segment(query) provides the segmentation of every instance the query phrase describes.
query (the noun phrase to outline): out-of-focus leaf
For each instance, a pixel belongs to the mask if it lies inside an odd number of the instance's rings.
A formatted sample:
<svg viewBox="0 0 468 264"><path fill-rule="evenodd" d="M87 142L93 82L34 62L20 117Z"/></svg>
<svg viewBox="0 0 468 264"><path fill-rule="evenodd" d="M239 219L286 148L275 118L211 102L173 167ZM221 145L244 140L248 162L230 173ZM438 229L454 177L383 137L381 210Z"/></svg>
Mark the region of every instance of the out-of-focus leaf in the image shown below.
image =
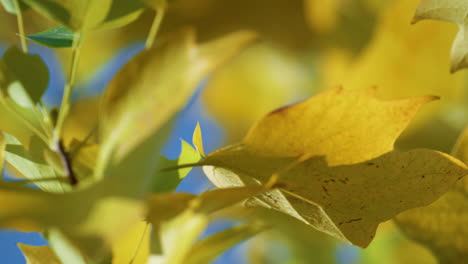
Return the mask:
<svg viewBox="0 0 468 264"><path fill-rule="evenodd" d="M174 160L170 160L161 155L160 159L159 164L160 171L158 171L154 181L153 180L151 191L154 192L166 192L173 191L191 170L191 168L185 168L169 170L163 170L166 168L174 168L180 165L188 164L192 164L198 162L201 158L199 152L190 145L190 144L183 140L181 140L181 151L178 159Z"/></svg>
<svg viewBox="0 0 468 264"><path fill-rule="evenodd" d="M107 189L108 184L102 185L98 184L85 190L71 193L61 194L46 193L35 189L20 187L12 183L1 183L0 188L0 198L5 204L5 210L0 213L0 227L5 228L12 228L22 231L40 231L47 229L60 237L60 243L52 243L56 246L64 246L63 242L68 241L71 252L83 256L85 263L100 259L110 253L110 246L114 243L132 226L139 221L140 217L144 213L142 204L138 201L117 195L113 195L111 190ZM66 254L64 248L60 253ZM117 216L120 221L115 221ZM60 249L54 249L56 253ZM61 255L61 259L67 256Z"/></svg>
<svg viewBox="0 0 468 264"><path fill-rule="evenodd" d="M466 223L468 219L468 177L466 177L460 179L454 187L440 199L428 206L414 209L403 213L396 217L396 221L401 230L410 238L428 247L437 257L441 263L461 263L468 258L468 233L466 229ZM467 127L460 137L458 142L454 148L453 155L468 164L468 129Z"/></svg>
<svg viewBox="0 0 468 264"><path fill-rule="evenodd" d="M58 26L38 33L27 35L27 38L37 43L48 47L55 48L63 48L72 47L73 43L74 36L74 32L70 29L63 25Z"/></svg>
<svg viewBox="0 0 468 264"><path fill-rule="evenodd" d="M446 70L450 59L449 51L451 45L450 40L456 33L456 29L454 25L432 21L411 25L410 22L419 0L398 0L392 2L380 15L378 23L374 32L374 36L363 53L356 58L350 60L350 64L346 66L342 76L335 75L335 79L328 84L333 86L342 85L347 88L354 89L373 86L379 87L378 94L384 98L393 98L431 94L439 96L444 99L431 105L421 111L407 131L405 136L424 124L446 105L461 98L465 90L466 76L459 74L451 74Z"/></svg>
<svg viewBox="0 0 468 264"><path fill-rule="evenodd" d="M213 213L239 203L257 194L268 190L264 187L259 185L242 187L219 189L206 192L197 197L189 194L177 193L150 196L147 203L149 207L148 220L159 230L160 234L163 256L166 263L190 263L191 257L192 249L196 240L202 233L209 223ZM213 256L219 253L219 248L214 247L210 249L204 247L204 251L200 257L206 256L207 257ZM253 235L254 231L249 234Z"/></svg>
<svg viewBox="0 0 468 264"><path fill-rule="evenodd" d="M306 12L309 24L316 30L319 32L326 32L331 31L335 27L338 22L339 17L338 12L345 1L341 0L318 1L310 0L305 0Z"/></svg>
<svg viewBox="0 0 468 264"><path fill-rule="evenodd" d="M1 174L3 172L3 168L5 160L5 155L6 141L5 137L1 132L0 134L0 172Z"/></svg>
<svg viewBox="0 0 468 264"><path fill-rule="evenodd" d="M146 6L139 1L117 0L113 0L111 7L104 22L97 29L108 29L120 27L127 25L139 18L143 11Z"/></svg>
<svg viewBox="0 0 468 264"><path fill-rule="evenodd" d="M59 264L61 263L53 251L49 246L32 246L18 243L18 246L21 250L26 260L26 264Z"/></svg>
<svg viewBox="0 0 468 264"><path fill-rule="evenodd" d="M263 42L255 44L248 48L210 77L206 86L202 93L202 98L207 109L226 129L227 136L229 141L238 141L247 131L252 124L266 113L284 105L291 104L301 98L306 91L310 91L313 73L307 70L307 66L299 58L272 45Z"/></svg>
<svg viewBox="0 0 468 264"><path fill-rule="evenodd" d="M329 234L365 248L374 237L378 224L392 218L397 214L408 209L429 204L446 192L457 179L468 172L466 165L446 154L428 150L414 150L406 152L392 151L394 142L413 117L420 106L434 99L430 96L389 101L382 101L376 98L374 89L356 90L331 89L301 103L272 112L255 125L240 144L230 146L210 154L199 163L210 166L203 169L214 184L221 187L248 184L256 181L267 182L272 175L277 175L284 185L281 189L258 197L260 206L265 204L299 219Z"/></svg>
<svg viewBox="0 0 468 264"><path fill-rule="evenodd" d="M125 264L129 263L138 264L144 264L148 263L148 258L150 253L150 249L149 245L150 241L151 227L149 223L143 221L138 223L133 227L129 229L126 233L113 247L113 253L112 264Z"/></svg>
<svg viewBox="0 0 468 264"><path fill-rule="evenodd" d="M160 10L161 8L165 8L165 7L167 4L167 0L139 0L154 9L156 10Z"/></svg>
<svg viewBox="0 0 468 264"><path fill-rule="evenodd" d="M197 148L196 149L200 154L203 158L205 155L205 150L204 152L202 133L201 128L199 123L197 123L192 138L193 145Z"/></svg>
<svg viewBox="0 0 468 264"><path fill-rule="evenodd" d="M359 255L354 263L365 264L374 264L372 263L387 264L414 263L427 264L437 264L437 260L429 250L422 246L408 239L401 233L393 222L394 221L388 221L381 224L378 235L374 239L370 245L365 249L360 250Z"/></svg>
<svg viewBox="0 0 468 264"><path fill-rule="evenodd" d="M68 24L70 17L70 11L62 4L64 3L57 0L23 0L24 4L25 3L45 16L62 24Z"/></svg>
<svg viewBox="0 0 468 264"><path fill-rule="evenodd" d="M304 8L303 0L294 0L286 2L282 0L226 0L221 2L216 0L203 0L199 1L185 0L178 0L176 1L169 1L169 6L165 19L161 28L161 34L169 33L183 26L194 26L201 41L207 40L224 35L234 30L241 29L251 30L256 32L268 41L272 41L278 43L290 48L304 48L309 42L313 35L306 22ZM243 19L239 19L239 14L242 14Z"/></svg>
<svg viewBox="0 0 468 264"><path fill-rule="evenodd" d="M46 235L47 239L51 245L51 249L55 252L56 256L60 259L60 263L81 264L87 264L85 257L80 253L78 249L60 230L53 228L48 230Z"/></svg>
<svg viewBox="0 0 468 264"><path fill-rule="evenodd" d="M40 180L46 178L50 179L55 178L59 179L62 177L56 173L53 168L48 165L45 160L43 151L48 148L45 144L35 137L32 138L30 144L29 151L13 136L6 133L3 133L7 144L5 150L5 161L11 165L26 178L32 180ZM70 189L70 185L57 181L56 182L50 181L45 182L38 182L37 186L46 191L62 193Z"/></svg>
<svg viewBox="0 0 468 264"><path fill-rule="evenodd" d="M238 32L202 45L196 45L193 31L183 31L168 41L164 42L150 50L141 53L126 65L111 82L104 95L102 109L103 116L101 122L102 127L100 137L106 141L102 143L105 148L113 149L118 144L117 160L157 131L187 102L200 81L208 74L234 55L254 39L254 34L247 32ZM158 115L154 115L157 111Z"/></svg>
<svg viewBox="0 0 468 264"><path fill-rule="evenodd" d="M47 88L49 80L49 75L48 68L42 60L39 55L31 55L23 53L18 47L14 46L7 50L3 56L2 61L6 67L7 73L7 78L9 83L20 82L23 87L27 92L34 104L38 102Z"/></svg>
<svg viewBox="0 0 468 264"><path fill-rule="evenodd" d="M31 98L28 93L21 84L21 83L17 82L13 82L8 86L7 91L9 97L18 105L23 108L29 109L33 109L34 105L34 102L32 102Z"/></svg>
<svg viewBox="0 0 468 264"><path fill-rule="evenodd" d="M16 6L15 2L16 0L0 0L0 2L8 13L14 14L18 13L16 11ZM22 12L28 9L29 7L24 3L20 0L17 0L19 4L20 5L20 9Z"/></svg>
<svg viewBox="0 0 468 264"><path fill-rule="evenodd" d="M265 229L264 225L257 223L250 223L239 225L220 232L210 236L198 242L193 246L188 254L188 258L183 262L189 264L199 264L210 263L225 251L237 244L256 235Z"/></svg>
<svg viewBox="0 0 468 264"><path fill-rule="evenodd" d="M458 24L459 30L452 47L451 56L451 72L453 72L468 67L468 43L467 39L468 35L468 21L466 18L468 15L468 2L461 0L421 0L416 10L416 13L413 20L413 23L426 19L432 19L446 21Z"/></svg>
<svg viewBox="0 0 468 264"><path fill-rule="evenodd" d="M102 24L106 18L111 8L112 0L73 0L69 1L47 0L25 0L23 1L44 15L65 25L79 32L85 32L95 28Z"/></svg>

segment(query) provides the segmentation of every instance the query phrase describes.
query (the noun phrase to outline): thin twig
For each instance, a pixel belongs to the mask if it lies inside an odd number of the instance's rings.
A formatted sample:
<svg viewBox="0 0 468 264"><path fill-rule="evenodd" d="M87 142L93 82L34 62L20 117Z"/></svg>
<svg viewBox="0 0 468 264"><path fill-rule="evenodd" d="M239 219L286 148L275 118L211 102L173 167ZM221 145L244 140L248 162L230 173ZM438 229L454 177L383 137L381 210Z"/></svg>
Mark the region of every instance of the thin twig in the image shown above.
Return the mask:
<svg viewBox="0 0 468 264"><path fill-rule="evenodd" d="M72 161L69 156L67 152L66 152L62 141L60 139L57 150L56 148L56 151L60 157L62 161L62 163L65 169L66 175L69 179L70 183L72 186L76 186L78 184L78 180L75 175L73 171L72 165Z"/></svg>

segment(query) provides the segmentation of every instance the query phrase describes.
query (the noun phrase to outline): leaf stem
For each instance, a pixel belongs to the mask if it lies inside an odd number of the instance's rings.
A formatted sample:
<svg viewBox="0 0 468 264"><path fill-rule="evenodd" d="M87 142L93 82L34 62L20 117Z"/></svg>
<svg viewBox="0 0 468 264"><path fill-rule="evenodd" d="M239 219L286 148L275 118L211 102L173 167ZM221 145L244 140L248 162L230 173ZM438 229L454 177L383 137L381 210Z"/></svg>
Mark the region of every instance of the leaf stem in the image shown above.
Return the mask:
<svg viewBox="0 0 468 264"><path fill-rule="evenodd" d="M56 151L59 155L62 161L63 165L65 169L67 178L69 179L72 186L76 186L78 183L78 179L77 179L75 174L74 174L72 166L72 162L68 154L65 149L62 141L59 141L58 147Z"/></svg>
<svg viewBox="0 0 468 264"><path fill-rule="evenodd" d="M23 18L20 6L19 0L13 0L15 6L15 10L16 14L18 27L19 33L20 38L21 42L22 49L24 53L28 53L29 51L27 41L25 36L25 32L24 27Z"/></svg>
<svg viewBox="0 0 468 264"><path fill-rule="evenodd" d="M156 9L156 13L145 44L145 49L150 49L153 45L155 40L161 24L166 12L167 8L167 5L165 0L164 2L160 8Z"/></svg>
<svg viewBox="0 0 468 264"><path fill-rule="evenodd" d="M81 51L82 37L81 33L75 33L73 40L73 48L71 65L70 69L65 87L61 105L58 116L57 122L54 133L54 144L56 145L55 149L58 149L58 145L60 141L61 136L64 123L70 109L72 89L75 82L78 65Z"/></svg>

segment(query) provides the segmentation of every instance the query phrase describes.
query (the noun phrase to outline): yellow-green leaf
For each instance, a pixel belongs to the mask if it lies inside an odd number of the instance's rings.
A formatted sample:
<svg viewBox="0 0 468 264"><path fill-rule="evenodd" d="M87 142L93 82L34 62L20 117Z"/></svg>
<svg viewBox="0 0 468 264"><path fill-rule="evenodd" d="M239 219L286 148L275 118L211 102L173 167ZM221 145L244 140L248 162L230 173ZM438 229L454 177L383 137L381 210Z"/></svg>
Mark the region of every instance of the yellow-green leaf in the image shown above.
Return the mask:
<svg viewBox="0 0 468 264"><path fill-rule="evenodd" d="M201 128L199 123L197 123L192 138L192 142L195 147L202 157L206 156L205 155L205 150L204 152L202 133Z"/></svg>
<svg viewBox="0 0 468 264"><path fill-rule="evenodd" d="M29 264L58 264L62 263L57 257L53 251L49 246L32 246L18 243L18 246L21 250L23 254L26 259L26 263Z"/></svg>
<svg viewBox="0 0 468 264"><path fill-rule="evenodd" d="M152 183L151 192L167 192L175 190L179 183L185 178L192 168L184 168L174 169L178 166L186 164L192 164L198 162L201 158L199 152L193 148L190 144L183 140L181 140L181 151L178 159L174 160L170 160L161 155L158 163L160 170L156 174Z"/></svg>
<svg viewBox="0 0 468 264"><path fill-rule="evenodd" d="M197 256L201 259L210 258L218 254L220 250L224 249L229 246L232 241L223 241L228 244L221 245L220 243L221 248L207 248L203 245L206 243L210 244L211 239L197 246L195 243L217 211L230 207L267 190L267 187L259 185L219 189L205 192L198 197L193 195L181 193L175 193L150 196L147 203L149 208L148 219L156 228L160 232L160 236L163 255L162 258L168 263L189 263L193 252L198 247L204 251ZM257 233L252 229L247 230L241 229L238 233L239 237L233 237L235 241ZM260 227L255 225L255 231L259 231ZM211 238L217 240L216 236Z"/></svg>
<svg viewBox="0 0 468 264"><path fill-rule="evenodd" d="M454 187L440 199L428 206L414 209L403 213L396 217L396 221L400 229L410 238L428 247L434 254L439 259L440 263L462 263L468 259L468 232L466 228L468 220L468 177L461 178ZM453 155L468 164L468 129L467 127L460 137L453 151Z"/></svg>
<svg viewBox="0 0 468 264"><path fill-rule="evenodd" d="M191 96L200 81L215 69L235 54L254 39L254 34L247 32L237 32L205 44L197 45L193 31L187 30L177 34L167 41L162 41L160 45L139 54L122 69L110 84L104 96L101 137L106 140L103 144L108 144L107 148L112 149L118 144L119 148L117 156L121 158L136 146L142 143L162 127L178 112Z"/></svg>
<svg viewBox="0 0 468 264"><path fill-rule="evenodd" d="M30 144L29 151L13 136L6 133L3 133L7 144L5 150L5 158L6 162L14 167L24 177L31 180L52 179L56 178L56 181L37 182L37 186L46 191L62 193L70 189L70 185L59 181L59 179L66 180L65 175L61 175L57 174L53 167L48 165L44 156L45 154L45 150L49 148L36 137L32 137Z"/></svg>
<svg viewBox="0 0 468 264"><path fill-rule="evenodd" d="M422 0L416 10L415 16L413 20L413 23L426 19L430 19L446 21L454 23L458 25L459 29L458 33L454 41L451 53L451 72L453 72L468 67L468 21L466 18L468 15L468 2L461 0Z"/></svg>
<svg viewBox="0 0 468 264"><path fill-rule="evenodd" d="M468 171L464 164L446 154L428 150L414 150L406 152L392 151L394 142L416 113L420 106L435 98L430 96L388 101L381 101L374 96L374 89L356 90L346 90L339 88L326 91L301 103L274 111L259 121L250 131L241 143L214 152L201 161L201 165L212 165L204 168L205 173L215 185L223 187L269 181L272 175L276 175L284 185L281 189L258 197L257 204L270 206L299 219L329 234L365 248L374 236L379 223L389 220L402 211L431 203L447 191L456 180Z"/></svg>
<svg viewBox="0 0 468 264"><path fill-rule="evenodd" d="M248 222L248 223L236 226L212 235L196 243L190 250L184 263L191 264L198 264L211 263L221 254L233 246L243 241L256 235L265 229L264 225L260 223Z"/></svg>

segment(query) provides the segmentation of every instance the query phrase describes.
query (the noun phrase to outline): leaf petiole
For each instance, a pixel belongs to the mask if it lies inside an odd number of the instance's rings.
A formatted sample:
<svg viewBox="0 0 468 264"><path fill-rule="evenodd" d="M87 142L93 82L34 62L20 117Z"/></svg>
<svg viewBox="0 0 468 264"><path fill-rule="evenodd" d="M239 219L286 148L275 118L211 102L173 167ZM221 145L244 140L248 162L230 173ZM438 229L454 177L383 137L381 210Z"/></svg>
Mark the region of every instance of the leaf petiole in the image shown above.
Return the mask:
<svg viewBox="0 0 468 264"><path fill-rule="evenodd" d="M163 0L161 5L157 10L156 8L156 13L145 44L145 49L150 49L153 45L155 40L161 24L166 12L167 8L167 2Z"/></svg>
<svg viewBox="0 0 468 264"><path fill-rule="evenodd" d="M19 0L13 0L14 3L17 20L19 34L21 42L22 49L24 53L28 53L29 51L24 28L23 18L20 6Z"/></svg>

